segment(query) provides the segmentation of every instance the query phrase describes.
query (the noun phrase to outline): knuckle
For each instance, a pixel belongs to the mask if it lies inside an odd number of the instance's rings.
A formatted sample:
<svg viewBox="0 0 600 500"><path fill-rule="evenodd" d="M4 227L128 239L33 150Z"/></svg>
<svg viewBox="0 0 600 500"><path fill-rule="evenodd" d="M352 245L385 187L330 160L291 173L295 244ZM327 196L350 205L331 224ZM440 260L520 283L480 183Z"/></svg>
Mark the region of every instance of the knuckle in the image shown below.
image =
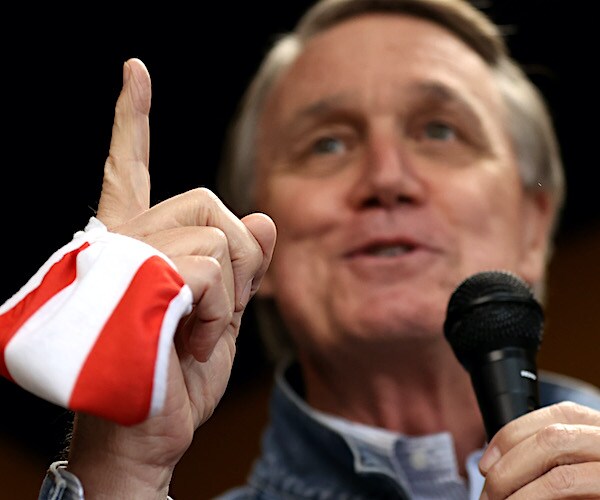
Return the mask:
<svg viewBox="0 0 600 500"><path fill-rule="evenodd" d="M489 498L496 498L503 497L502 492L502 485L506 483L507 471L500 462L492 467L486 476L485 486L486 486L485 490L488 494Z"/></svg>
<svg viewBox="0 0 600 500"><path fill-rule="evenodd" d="M547 488L551 493L564 495L572 490L576 485L576 471L574 466L570 465L565 465L561 466L555 467L545 474L544 479Z"/></svg>
<svg viewBox="0 0 600 500"><path fill-rule="evenodd" d="M218 284L222 282L222 267L219 261L215 257L209 256L201 256L197 258L201 264L203 268L203 272L202 276L204 281L207 286L212 286Z"/></svg>
<svg viewBox="0 0 600 500"><path fill-rule="evenodd" d="M222 210L222 204L216 193L205 187L198 187L191 190L192 195L191 200L193 200L193 210L198 211L196 216L203 220L207 217L213 216Z"/></svg>
<svg viewBox="0 0 600 500"><path fill-rule="evenodd" d="M218 315L211 319L209 328L213 329L216 336L220 335L227 327L233 323L234 316L234 312L232 308L223 308L219 311Z"/></svg>
<svg viewBox="0 0 600 500"><path fill-rule="evenodd" d="M211 232L211 236L213 251L214 255L218 258L229 258L229 244L227 236L225 232L219 228L215 227L206 228Z"/></svg>
<svg viewBox="0 0 600 500"><path fill-rule="evenodd" d="M541 429L536 436L539 445L546 449L556 452L560 452L571 449L574 442L577 438L579 433L576 428L563 424L552 424Z"/></svg>
<svg viewBox="0 0 600 500"><path fill-rule="evenodd" d="M197 197L210 200L215 201L217 198L216 194L213 191L206 187L199 187L192 189Z"/></svg>
<svg viewBox="0 0 600 500"><path fill-rule="evenodd" d="M578 422L590 415L590 411L585 407L570 401L564 401L556 404L551 407L551 411L553 411L557 420L568 423Z"/></svg>

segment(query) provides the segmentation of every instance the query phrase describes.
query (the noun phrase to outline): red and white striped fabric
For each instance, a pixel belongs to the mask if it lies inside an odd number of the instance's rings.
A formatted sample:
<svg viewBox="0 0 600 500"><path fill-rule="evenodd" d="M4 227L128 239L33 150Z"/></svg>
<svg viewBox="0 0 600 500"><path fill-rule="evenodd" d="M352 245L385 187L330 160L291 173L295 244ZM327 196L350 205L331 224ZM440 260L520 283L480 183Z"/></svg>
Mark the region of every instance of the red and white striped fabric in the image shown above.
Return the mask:
<svg viewBox="0 0 600 500"><path fill-rule="evenodd" d="M150 246L135 239L109 232L99 220L92 217L84 230L75 233L72 241L54 253L20 290L0 307L0 374L37 396L71 410L80 410L127 425L135 424L160 411L164 404L169 353L175 329L182 316L189 313L192 307L192 292L184 282L169 258Z"/></svg>

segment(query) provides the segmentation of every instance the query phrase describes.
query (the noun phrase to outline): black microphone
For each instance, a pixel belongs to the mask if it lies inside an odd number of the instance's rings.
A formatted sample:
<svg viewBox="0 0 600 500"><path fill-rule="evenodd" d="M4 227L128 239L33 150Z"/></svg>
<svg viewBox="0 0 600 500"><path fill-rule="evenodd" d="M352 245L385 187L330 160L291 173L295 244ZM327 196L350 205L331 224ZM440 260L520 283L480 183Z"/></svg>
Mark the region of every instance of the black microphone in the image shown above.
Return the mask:
<svg viewBox="0 0 600 500"><path fill-rule="evenodd" d="M521 278L510 272L499 270L478 273L464 280L454 291L449 301L444 327L444 333L458 360L469 373L483 419L489 441L500 428L510 421L539 407L536 355L541 343L544 318L543 309L534 296L531 289Z"/></svg>

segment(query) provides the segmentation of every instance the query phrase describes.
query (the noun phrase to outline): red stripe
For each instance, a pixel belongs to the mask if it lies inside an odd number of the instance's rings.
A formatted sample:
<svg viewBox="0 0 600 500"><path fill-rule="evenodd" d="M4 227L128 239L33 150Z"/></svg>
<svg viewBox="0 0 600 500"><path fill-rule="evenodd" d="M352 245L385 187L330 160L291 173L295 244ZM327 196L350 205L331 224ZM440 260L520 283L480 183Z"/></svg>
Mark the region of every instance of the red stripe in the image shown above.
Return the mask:
<svg viewBox="0 0 600 500"><path fill-rule="evenodd" d="M68 286L75 280L77 273L77 255L90 245L87 241L78 248L64 255L59 261L52 265L40 283L38 287L29 292L25 297L10 309L0 316L0 374L12 381L13 380L8 371L5 359L5 348L13 337L27 320L46 303L49 299Z"/></svg>
<svg viewBox="0 0 600 500"><path fill-rule="evenodd" d="M144 262L132 280L130 285L103 328L80 373L70 399L69 408L83 411L115 421L124 425L139 423L147 417L150 407L155 364L161 327L167 308L184 284L180 275L161 258L154 255Z"/></svg>

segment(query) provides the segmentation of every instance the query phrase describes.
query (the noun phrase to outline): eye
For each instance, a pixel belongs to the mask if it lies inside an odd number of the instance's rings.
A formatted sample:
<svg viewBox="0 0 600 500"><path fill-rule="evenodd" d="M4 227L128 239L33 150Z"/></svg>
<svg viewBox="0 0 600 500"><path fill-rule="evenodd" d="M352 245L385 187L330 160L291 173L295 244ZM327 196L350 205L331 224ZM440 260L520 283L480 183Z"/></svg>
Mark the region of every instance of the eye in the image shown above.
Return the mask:
<svg viewBox="0 0 600 500"><path fill-rule="evenodd" d="M331 175L349 165L360 149L360 134L355 125L339 119L315 123L303 130L282 146L282 150L287 158L285 162L288 169L304 174Z"/></svg>
<svg viewBox="0 0 600 500"><path fill-rule="evenodd" d="M317 154L333 154L340 153L344 152L346 148L344 143L341 139L334 137L322 137L317 140L314 144L312 148L313 152Z"/></svg>
<svg viewBox="0 0 600 500"><path fill-rule="evenodd" d="M438 121L434 121L426 124L424 130L424 138L442 141L449 141L455 139L457 136L455 129L450 125L444 122Z"/></svg>

